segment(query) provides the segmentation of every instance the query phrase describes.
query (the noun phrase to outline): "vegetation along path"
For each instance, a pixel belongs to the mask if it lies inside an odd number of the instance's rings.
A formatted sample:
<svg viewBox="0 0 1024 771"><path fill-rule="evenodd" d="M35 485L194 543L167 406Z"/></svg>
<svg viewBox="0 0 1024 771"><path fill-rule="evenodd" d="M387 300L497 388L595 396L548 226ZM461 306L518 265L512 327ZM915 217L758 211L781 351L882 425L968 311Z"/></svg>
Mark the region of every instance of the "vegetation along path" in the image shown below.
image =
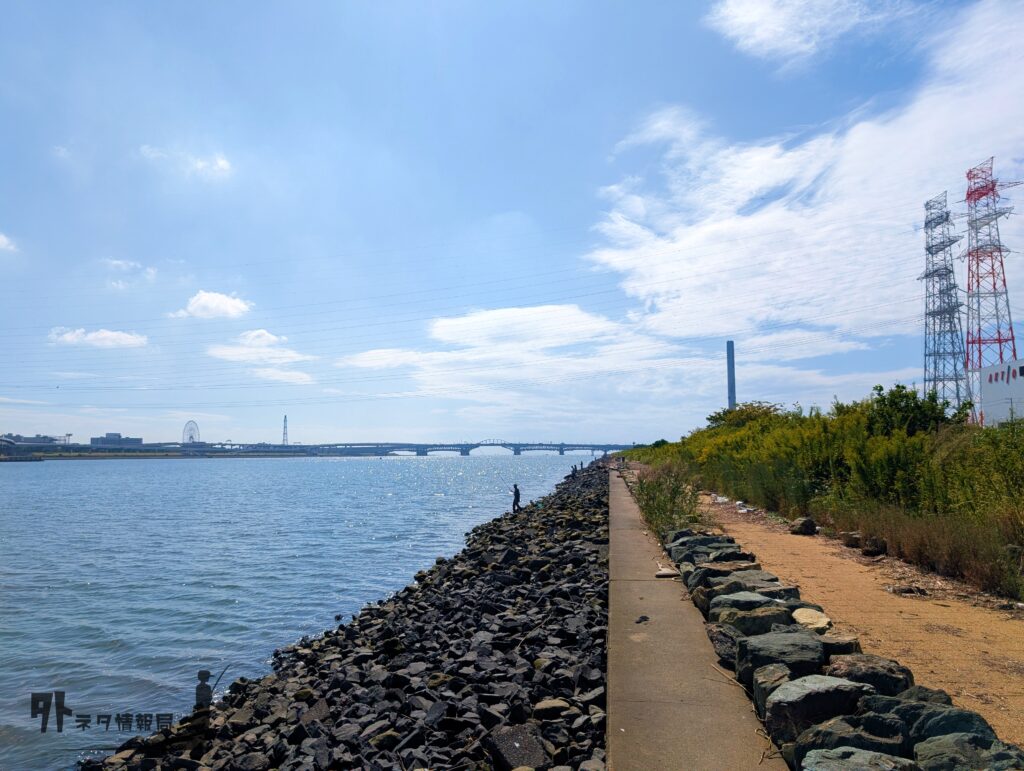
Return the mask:
<svg viewBox="0 0 1024 771"><path fill-rule="evenodd" d="M871 562L832 539L791 535L785 527L762 518L739 513L733 504L713 505L713 514L726 532L756 554L764 569L778 575L784 583L799 585L803 599L823 605L840 631L856 634L869 652L898 660L917 674L920 684L948 691L957 705L978 712L987 719L1003 740L1024 745L1024 622L1020 613L971 603L968 593L963 599L932 593L927 596L894 593L891 561ZM930 576L922 572L920 577L925 584Z"/></svg>

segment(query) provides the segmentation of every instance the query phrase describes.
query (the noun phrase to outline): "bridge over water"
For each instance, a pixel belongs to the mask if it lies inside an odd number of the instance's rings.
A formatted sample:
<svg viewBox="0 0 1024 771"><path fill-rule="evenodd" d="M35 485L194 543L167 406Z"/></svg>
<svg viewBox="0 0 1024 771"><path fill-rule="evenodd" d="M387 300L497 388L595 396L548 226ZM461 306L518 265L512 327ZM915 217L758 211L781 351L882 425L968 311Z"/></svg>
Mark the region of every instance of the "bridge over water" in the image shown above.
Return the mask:
<svg viewBox="0 0 1024 771"><path fill-rule="evenodd" d="M201 452L206 449L247 453L270 452L279 453L334 456L383 456L403 454L412 454L423 456L439 452L456 452L466 457L474 450L481 448L505 448L517 456L525 452L556 452L562 456L567 452L588 451L594 453L605 453L628 449L632 445L585 443L517 442L501 440L485 440L477 442L415 443L335 443L300 445L251 444L201 443L181 445L182 450Z"/></svg>

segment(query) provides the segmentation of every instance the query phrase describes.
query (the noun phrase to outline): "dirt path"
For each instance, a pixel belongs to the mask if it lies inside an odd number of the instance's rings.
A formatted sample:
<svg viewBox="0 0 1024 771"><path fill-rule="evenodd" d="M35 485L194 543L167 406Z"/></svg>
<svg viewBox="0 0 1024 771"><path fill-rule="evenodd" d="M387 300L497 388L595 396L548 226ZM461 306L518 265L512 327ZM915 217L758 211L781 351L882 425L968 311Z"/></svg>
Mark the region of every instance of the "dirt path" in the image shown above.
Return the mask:
<svg viewBox="0 0 1024 771"><path fill-rule="evenodd" d="M757 556L763 568L800 587L803 598L821 605L840 630L858 635L864 651L896 659L910 668L919 684L946 690L958 705L982 713L1003 740L1024 746L1024 621L1015 613L984 607L943 593L919 596L893 594L884 587L907 582L907 576L917 572L923 585L934 579L902 564L889 567L886 562L870 563L832 539L790 535L785 529L766 520L738 513L732 505L713 506L713 513L723 529Z"/></svg>

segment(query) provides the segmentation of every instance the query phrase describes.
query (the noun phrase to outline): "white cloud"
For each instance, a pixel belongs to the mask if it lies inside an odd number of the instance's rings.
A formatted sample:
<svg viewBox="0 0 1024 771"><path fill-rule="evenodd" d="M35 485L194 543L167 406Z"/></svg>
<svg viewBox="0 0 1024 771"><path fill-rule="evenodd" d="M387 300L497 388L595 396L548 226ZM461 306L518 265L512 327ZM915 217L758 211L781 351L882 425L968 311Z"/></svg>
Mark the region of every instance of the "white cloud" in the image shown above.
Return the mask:
<svg viewBox="0 0 1024 771"><path fill-rule="evenodd" d="M243 332L239 337L239 342L247 346L267 346L276 345L287 341L287 337L275 335L264 329L257 329Z"/></svg>
<svg viewBox="0 0 1024 771"><path fill-rule="evenodd" d="M211 357L229 361L253 364L281 365L312 360L318 357L303 354L281 345L287 338L275 335L263 329L245 331L237 338L235 344L227 345L210 345L206 353Z"/></svg>
<svg viewBox="0 0 1024 771"><path fill-rule="evenodd" d="M150 162L169 166L185 176L196 176L210 180L222 179L231 175L234 169L230 161L224 154L217 152L205 156L197 155L186 151L162 148L144 144L139 147L138 152L141 157Z"/></svg>
<svg viewBox="0 0 1024 771"><path fill-rule="evenodd" d="M435 319L430 326L431 337L443 343L485 347L513 344L530 349L541 349L611 338L619 329L617 325L603 317L585 312L576 305L547 305L524 308L508 308L473 312L460 317ZM567 337L566 328L573 330Z"/></svg>
<svg viewBox="0 0 1024 771"><path fill-rule="evenodd" d="M148 342L148 336L131 332L116 331L104 329L88 332L83 328L73 329L62 327L54 327L49 334L49 339L52 343L68 345L81 345L102 348L133 348L146 346Z"/></svg>
<svg viewBox="0 0 1024 771"><path fill-rule="evenodd" d="M300 385L311 384L315 382L312 376L307 373L295 370L291 370L278 368L259 368L250 370L251 374L259 378L272 381Z"/></svg>
<svg viewBox="0 0 1024 771"><path fill-rule="evenodd" d="M413 377L419 394L447 397L487 405L518 414L549 414L552 403L566 405L559 382L589 380L583 388L656 388L665 371L687 365L676 347L650 336L638 335L630 327L585 311L574 305L543 306L476 311L462 316L436 319L429 326L430 337L448 350L375 349L338 360L337 367L399 372L382 377ZM601 379L614 374L627 377Z"/></svg>
<svg viewBox="0 0 1024 771"><path fill-rule="evenodd" d="M61 145L55 145L52 149L52 153L55 158L62 160L70 159L72 154L68 147Z"/></svg>
<svg viewBox="0 0 1024 771"><path fill-rule="evenodd" d="M367 394L393 386L397 397L413 382L416 394L457 401L451 415L512 436L518 427L557 426L559 433L618 435L622 425L636 425L641 436L677 436L724 403L724 338L735 337L740 357L740 398L827 406L834 395L843 400L863 398L875 383L919 382L923 251L923 201L948 187L951 202L963 197L965 169L995 153L998 173L1005 179L1024 178L1024 102L1019 96L1024 18L1012 3L989 0L966 9L944 36L928 41L929 60L919 84L898 108L871 115L862 110L817 131L740 143L712 134L708 123L683 106L655 112L616 147L616 165L629 164L631 147L660 151L659 177L646 179L630 173L599 191L609 208L598 227L607 244L586 255L595 265L619 275L622 288L635 304L621 319L602 316L572 305L495 309L431 322L429 343L415 348L379 348L344 358L337 365L367 371ZM1024 248L1022 220L1003 220L1003 238L1010 248ZM1024 272L1008 262L1012 295L1024 293ZM859 355L811 363L812 359L846 353ZM882 365L864 364L874 351Z"/></svg>
<svg viewBox="0 0 1024 771"><path fill-rule="evenodd" d="M143 267L139 262L128 260L124 260L109 258L105 258L100 261L112 271L129 272L139 270Z"/></svg>
<svg viewBox="0 0 1024 771"><path fill-rule="evenodd" d="M190 298L185 308L168 314L172 317L217 318L237 318L247 313L253 307L252 303L236 296L201 290Z"/></svg>
<svg viewBox="0 0 1024 771"><path fill-rule="evenodd" d="M209 178L215 178L228 176L232 171L232 166L226 157L220 154L215 154L206 158L189 156L188 161L191 171L196 174Z"/></svg>
<svg viewBox="0 0 1024 771"><path fill-rule="evenodd" d="M661 111L643 124L625 144L646 144L663 149L662 182L629 178L603 191L611 206L599 228L610 244L589 255L593 262L622 274L622 287L645 308L637 317L644 331L684 338L733 335L759 338L794 328L819 330L825 335L806 348L808 353L836 339L838 351L892 334L920 335L921 291L923 201L948 187L951 202L962 198L965 168L995 153L998 173L1005 178L1021 177L1020 147L1024 144L1024 100L1019 99L1019 73L1024 61L1018 42L1024 31L1024 18L1011 3L991 1L973 6L951 25L957 33L932 40L924 81L902 106L876 116L855 116L844 129L827 128L799 139L772 137L756 142L730 143L681 111ZM1024 229L1012 218L1004 223L1004 241L1024 246ZM1024 271L1009 276L1018 291L1024 290Z"/></svg>
<svg viewBox="0 0 1024 771"><path fill-rule="evenodd" d="M2 233L0 233L0 251L5 251L16 252L17 248L14 242L9 237Z"/></svg>
<svg viewBox="0 0 1024 771"><path fill-rule="evenodd" d="M119 277L107 279L106 288L118 291L123 291L134 288L143 284L155 284L158 272L157 268L151 266L147 267L136 261L111 258L103 258L100 262L110 272Z"/></svg>
<svg viewBox="0 0 1024 771"><path fill-rule="evenodd" d="M899 0L717 0L704 20L710 27L730 40L740 51L758 57L776 60L799 60L813 55L855 29L878 28L907 13L913 6Z"/></svg>

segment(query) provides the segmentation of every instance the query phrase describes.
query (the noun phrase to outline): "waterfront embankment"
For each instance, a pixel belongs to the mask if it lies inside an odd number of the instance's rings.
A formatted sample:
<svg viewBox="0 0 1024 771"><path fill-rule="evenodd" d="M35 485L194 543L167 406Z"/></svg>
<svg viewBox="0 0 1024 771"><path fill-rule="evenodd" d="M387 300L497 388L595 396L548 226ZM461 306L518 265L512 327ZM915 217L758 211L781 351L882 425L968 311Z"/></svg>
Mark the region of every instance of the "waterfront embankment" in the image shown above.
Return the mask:
<svg viewBox="0 0 1024 771"><path fill-rule="evenodd" d="M417 575L416 582L381 603L367 606L348 623L275 653L274 671L261 679L235 681L223 701L149 737L135 737L105 760L85 762L85 769L359 769L568 767L593 771L604 768L606 642L608 595L608 475L595 463L539 501L473 529L462 552Z"/></svg>

